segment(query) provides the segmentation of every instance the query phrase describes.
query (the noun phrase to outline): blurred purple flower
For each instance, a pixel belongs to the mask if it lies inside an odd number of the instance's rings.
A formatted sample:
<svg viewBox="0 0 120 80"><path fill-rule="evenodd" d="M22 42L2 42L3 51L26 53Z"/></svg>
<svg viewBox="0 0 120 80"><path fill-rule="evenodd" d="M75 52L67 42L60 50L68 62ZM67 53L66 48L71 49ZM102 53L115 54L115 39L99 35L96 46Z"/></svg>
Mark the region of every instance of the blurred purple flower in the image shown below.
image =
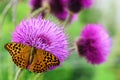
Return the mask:
<svg viewBox="0 0 120 80"><path fill-rule="evenodd" d="M64 11L60 12L53 13L58 19L63 21L67 19L68 15L68 13L65 9Z"/></svg>
<svg viewBox="0 0 120 80"><path fill-rule="evenodd" d="M61 20L65 20L68 16L68 11L66 9L66 4L67 0L48 0L51 8L51 13L53 13L57 18Z"/></svg>
<svg viewBox="0 0 120 80"><path fill-rule="evenodd" d="M68 9L72 12L77 13L82 9L81 4L79 1L80 0L68 0L67 6L68 4Z"/></svg>
<svg viewBox="0 0 120 80"><path fill-rule="evenodd" d="M32 11L33 11L43 6L42 5L43 0L30 0L30 4L32 7Z"/></svg>
<svg viewBox="0 0 120 80"><path fill-rule="evenodd" d="M110 53L111 41L111 39L109 35L105 29L104 29L102 25L96 24L90 24L86 25L83 29L81 35L81 39L80 37L76 43L79 55L84 56L87 60L89 63L94 64L99 64L105 62L107 58L109 53Z"/></svg>
<svg viewBox="0 0 120 80"><path fill-rule="evenodd" d="M82 8L88 8L92 5L93 1L94 0L68 0L67 5L69 10L74 13L78 13Z"/></svg>
<svg viewBox="0 0 120 80"><path fill-rule="evenodd" d="M93 2L93 0L80 0L81 3L84 8L90 8L92 6Z"/></svg>
<svg viewBox="0 0 120 80"><path fill-rule="evenodd" d="M45 3L47 2L50 6L51 12L52 14L56 16L59 20L65 20L68 16L68 11L66 9L66 4L67 0L46 0ZM30 0L30 3L33 9L33 11L41 7L42 7L44 0Z"/></svg>
<svg viewBox="0 0 120 80"><path fill-rule="evenodd" d="M35 47L39 49L44 49L42 50L48 51L56 56L60 61L61 64L68 56L69 55L68 48L67 38L63 30L64 29L62 29L58 26L52 22L48 20L44 20L40 18L34 19L35 18L28 20L24 20L18 25L13 33L12 37L12 41L14 42L18 42L24 44L26 44L30 46Z"/></svg>

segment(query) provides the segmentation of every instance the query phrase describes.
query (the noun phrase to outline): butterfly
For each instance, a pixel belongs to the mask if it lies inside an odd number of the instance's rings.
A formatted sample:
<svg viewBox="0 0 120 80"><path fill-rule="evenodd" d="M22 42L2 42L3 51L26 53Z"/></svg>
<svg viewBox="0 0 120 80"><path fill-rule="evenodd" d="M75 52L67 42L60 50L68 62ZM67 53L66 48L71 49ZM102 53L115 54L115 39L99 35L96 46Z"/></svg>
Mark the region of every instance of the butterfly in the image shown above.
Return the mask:
<svg viewBox="0 0 120 80"><path fill-rule="evenodd" d="M9 43L5 45L5 49L8 50L8 51L12 57L13 62L19 67L23 69L27 69L32 72L39 73L47 71L47 69L49 69L51 67L58 66L60 63L59 59L54 55L47 51L40 49L38 49L34 47L28 46L29 45L14 42L10 42L12 43Z"/></svg>

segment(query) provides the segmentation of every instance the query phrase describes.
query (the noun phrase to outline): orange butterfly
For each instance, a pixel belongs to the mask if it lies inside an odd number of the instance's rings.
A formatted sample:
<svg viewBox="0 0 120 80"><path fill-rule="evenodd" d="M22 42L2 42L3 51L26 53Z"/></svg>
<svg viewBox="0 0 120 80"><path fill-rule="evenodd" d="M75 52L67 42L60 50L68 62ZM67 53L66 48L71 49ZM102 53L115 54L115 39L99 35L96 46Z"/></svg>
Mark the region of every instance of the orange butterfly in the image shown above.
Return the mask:
<svg viewBox="0 0 120 80"><path fill-rule="evenodd" d="M41 73L39 72L44 72L49 68L53 66L56 66L60 64L60 62L58 58L49 52L47 51L41 50L43 49L38 49L34 47L31 47L27 45L14 42L12 42L7 44L6 43L5 47L8 51L12 57L14 63L19 67L23 69L27 69L31 71L32 72Z"/></svg>

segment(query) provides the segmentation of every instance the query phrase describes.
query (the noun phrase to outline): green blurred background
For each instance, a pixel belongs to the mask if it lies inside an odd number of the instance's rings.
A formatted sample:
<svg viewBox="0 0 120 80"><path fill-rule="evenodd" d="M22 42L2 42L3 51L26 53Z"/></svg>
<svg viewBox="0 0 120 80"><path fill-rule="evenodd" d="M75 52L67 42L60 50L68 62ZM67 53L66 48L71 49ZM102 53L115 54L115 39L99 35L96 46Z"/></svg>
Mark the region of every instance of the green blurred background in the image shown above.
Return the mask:
<svg viewBox="0 0 120 80"><path fill-rule="evenodd" d="M107 28L111 35L113 44L112 43L111 53L108 59L104 64L98 65L92 65L88 63L87 62L84 58L80 58L75 50L70 56L61 66L54 70L46 72L44 75L38 76L43 78L43 80L120 80L120 38L119 25L119 21L120 17L118 16L119 12L118 6L115 5L120 5L120 4L117 3L120 3L119 0L114 1L112 0L96 0L92 7L92 8L81 11L79 15L79 19L70 25L68 26L67 31L71 39L75 41L77 37L78 37L83 26L88 23L100 23L104 25ZM9 54L4 48L4 44L5 44L11 41L11 35L15 27L15 23L14 23L12 14L13 10L14 9L10 9L4 19L5 19L3 26L0 26L0 80L14 80L15 75L18 69L13 62L10 55ZM28 0L19 0L18 4L17 5L17 9L16 24L19 24L20 21L24 19L27 14L29 14L31 9L29 5ZM36 75L35 73L32 73L26 70L24 70L21 76L21 80L33 80ZM9 0L0 0L0 21L2 21L3 15L2 17L2 13L6 5L8 4ZM41 78L37 79L40 80L41 80Z"/></svg>

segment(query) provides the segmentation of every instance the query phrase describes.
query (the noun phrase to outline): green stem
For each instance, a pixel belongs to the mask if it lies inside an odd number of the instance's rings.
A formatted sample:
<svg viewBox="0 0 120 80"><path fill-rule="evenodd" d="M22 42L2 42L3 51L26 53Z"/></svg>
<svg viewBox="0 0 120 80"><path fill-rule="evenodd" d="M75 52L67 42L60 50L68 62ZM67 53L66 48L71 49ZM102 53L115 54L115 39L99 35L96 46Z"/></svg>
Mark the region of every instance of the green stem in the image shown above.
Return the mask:
<svg viewBox="0 0 120 80"><path fill-rule="evenodd" d="M46 9L45 7L40 7L42 8L39 8L27 16L28 19L34 17Z"/></svg>
<svg viewBox="0 0 120 80"><path fill-rule="evenodd" d="M19 80L21 74L23 70L23 69L20 68L16 74L15 79L15 80Z"/></svg>
<svg viewBox="0 0 120 80"><path fill-rule="evenodd" d="M31 15L31 17L33 17L37 15L42 12L45 8L43 7L41 8L40 8L34 11Z"/></svg>
<svg viewBox="0 0 120 80"><path fill-rule="evenodd" d="M68 17L64 23L65 24L63 24L65 28L68 24L69 24L73 14L70 12L69 11L69 16Z"/></svg>
<svg viewBox="0 0 120 80"><path fill-rule="evenodd" d="M16 18L17 20L16 15L17 17L16 13L17 15L17 10L18 0L13 0L13 4L14 4L12 7L12 20L15 27L16 25Z"/></svg>
<svg viewBox="0 0 120 80"><path fill-rule="evenodd" d="M2 30L2 27L5 20L6 15L7 15L9 10L12 6L13 2L13 0L11 0L4 9L1 15L2 15L1 18L2 16L0 24L0 30Z"/></svg>
<svg viewBox="0 0 120 80"><path fill-rule="evenodd" d="M33 80L42 80L43 78L43 73L38 73L34 78Z"/></svg>

